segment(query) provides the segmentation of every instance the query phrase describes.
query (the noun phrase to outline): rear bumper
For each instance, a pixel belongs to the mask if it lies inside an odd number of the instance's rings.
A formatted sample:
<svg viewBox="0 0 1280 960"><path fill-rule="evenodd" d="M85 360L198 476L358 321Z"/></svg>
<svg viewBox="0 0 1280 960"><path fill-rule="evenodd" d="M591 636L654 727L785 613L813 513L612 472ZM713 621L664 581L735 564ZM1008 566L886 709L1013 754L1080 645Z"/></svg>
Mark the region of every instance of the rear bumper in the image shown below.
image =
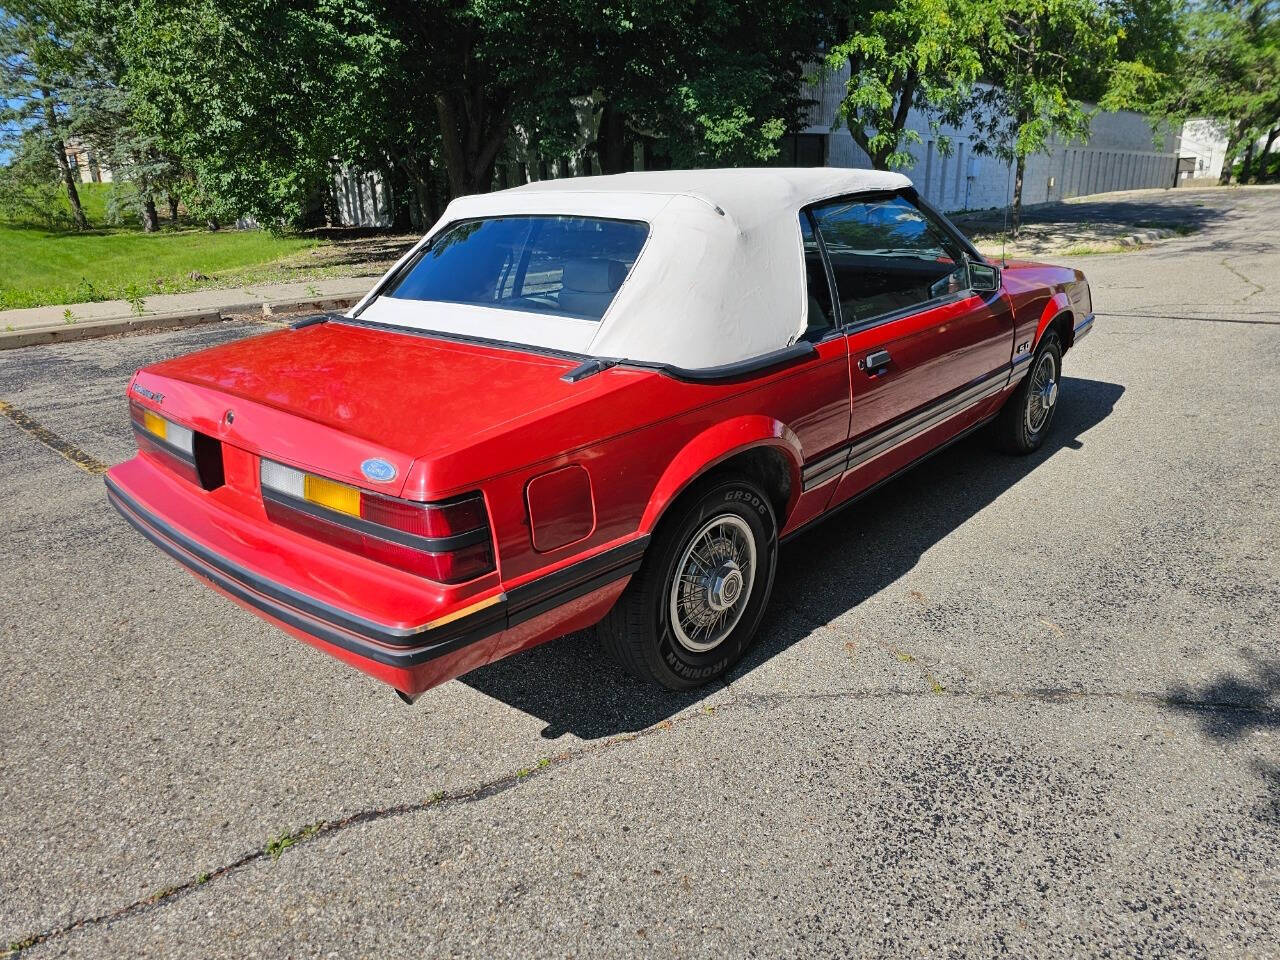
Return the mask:
<svg viewBox="0 0 1280 960"><path fill-rule="evenodd" d="M178 562L247 606L321 640L383 665L409 667L439 657L506 628L506 597L501 593L488 605L436 627L429 623L416 627L390 627L363 618L313 599L265 578L214 553L143 508L108 476L106 480L109 501L136 529Z"/></svg>
<svg viewBox="0 0 1280 960"><path fill-rule="evenodd" d="M407 693L414 694L536 641L585 625L580 620L595 613L589 602L596 597L610 601L640 565L647 537L632 540L503 592L438 612L434 619L418 624L380 622L304 594L209 547L147 507L110 473L105 479L109 501L129 523L164 552L228 597L296 636Z"/></svg>
<svg viewBox="0 0 1280 960"><path fill-rule="evenodd" d="M1085 336L1092 331L1095 319L1095 314L1090 313L1074 326L1072 337L1072 345L1076 344Z"/></svg>

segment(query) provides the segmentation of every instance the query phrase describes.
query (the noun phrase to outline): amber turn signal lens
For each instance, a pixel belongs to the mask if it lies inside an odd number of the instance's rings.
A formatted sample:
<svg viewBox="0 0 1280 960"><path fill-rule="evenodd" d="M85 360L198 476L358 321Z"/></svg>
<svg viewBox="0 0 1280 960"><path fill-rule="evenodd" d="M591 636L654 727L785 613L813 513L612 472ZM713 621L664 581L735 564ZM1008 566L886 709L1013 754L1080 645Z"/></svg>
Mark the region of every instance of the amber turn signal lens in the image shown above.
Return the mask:
<svg viewBox="0 0 1280 960"><path fill-rule="evenodd" d="M149 410L144 410L142 415L144 429L162 439L167 439L166 434L166 422L163 418Z"/></svg>
<svg viewBox="0 0 1280 960"><path fill-rule="evenodd" d="M305 475L303 488L305 500L338 512L357 517L361 515L361 494L358 489L336 481L309 473Z"/></svg>

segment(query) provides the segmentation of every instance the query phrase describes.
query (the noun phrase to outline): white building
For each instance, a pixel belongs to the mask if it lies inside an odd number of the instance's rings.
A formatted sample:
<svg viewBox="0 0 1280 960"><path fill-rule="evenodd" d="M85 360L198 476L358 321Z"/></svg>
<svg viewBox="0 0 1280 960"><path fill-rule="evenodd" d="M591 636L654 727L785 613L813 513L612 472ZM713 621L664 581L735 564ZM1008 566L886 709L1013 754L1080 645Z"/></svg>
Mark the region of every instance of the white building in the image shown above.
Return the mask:
<svg viewBox="0 0 1280 960"><path fill-rule="evenodd" d="M77 171L80 181L84 183L112 182L112 171L104 165L100 164L94 151L89 145L75 140L67 140L64 145L69 166L73 171Z"/></svg>
<svg viewBox="0 0 1280 960"><path fill-rule="evenodd" d="M1216 182L1222 172L1227 144L1226 132L1217 121L1205 119L1193 119L1183 123L1180 154L1184 161L1184 169L1179 173L1182 180L1202 180Z"/></svg>
<svg viewBox="0 0 1280 960"><path fill-rule="evenodd" d="M1093 116L1088 143L1054 141L1047 152L1028 157L1024 177L1023 204L1034 204L1094 193L1174 185L1180 147L1178 134L1166 130L1156 137L1146 116L1136 112L1098 112ZM906 171L923 197L945 211L1005 206L1012 193L1013 167L992 156L975 153L974 146L980 139L972 126L931 128L927 113L912 108L906 125L919 134L920 142L906 147L916 162ZM812 106L807 128L786 146L795 163L865 168L872 164L844 125L831 129L849 77L847 64L841 71L831 71L811 87ZM944 156L939 143L940 136L950 139L950 154Z"/></svg>

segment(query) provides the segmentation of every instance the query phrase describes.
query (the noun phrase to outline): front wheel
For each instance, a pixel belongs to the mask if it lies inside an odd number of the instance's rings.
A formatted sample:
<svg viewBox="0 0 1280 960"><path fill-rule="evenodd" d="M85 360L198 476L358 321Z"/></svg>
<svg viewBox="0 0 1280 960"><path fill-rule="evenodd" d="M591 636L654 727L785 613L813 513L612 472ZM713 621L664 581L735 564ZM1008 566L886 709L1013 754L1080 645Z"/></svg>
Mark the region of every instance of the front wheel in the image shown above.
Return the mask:
<svg viewBox="0 0 1280 960"><path fill-rule="evenodd" d="M994 426L997 443L1010 453L1021 454L1031 453L1040 447L1048 433L1058 402L1062 364L1061 341L1057 332L1050 330L1043 335L1041 343L1030 363L1030 371L1007 401L997 417Z"/></svg>
<svg viewBox="0 0 1280 960"><path fill-rule="evenodd" d="M769 499L751 480L722 476L687 494L660 526L641 567L599 629L602 642L622 665L639 677L679 691L696 687L720 677L741 658L755 633L772 589L777 559L776 519Z"/></svg>

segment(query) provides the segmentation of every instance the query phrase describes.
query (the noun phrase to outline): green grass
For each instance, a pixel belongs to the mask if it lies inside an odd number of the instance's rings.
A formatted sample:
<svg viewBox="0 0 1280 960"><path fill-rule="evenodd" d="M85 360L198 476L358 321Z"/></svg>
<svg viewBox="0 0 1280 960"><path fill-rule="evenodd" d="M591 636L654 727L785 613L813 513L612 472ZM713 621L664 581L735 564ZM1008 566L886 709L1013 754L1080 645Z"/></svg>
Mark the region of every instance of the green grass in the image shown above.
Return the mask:
<svg viewBox="0 0 1280 960"><path fill-rule="evenodd" d="M175 227L163 219L160 233L145 235L137 225L104 226L107 197L104 185L83 185L82 202L94 229L85 233L51 231L42 227L0 222L0 309L95 301L180 292L234 283L242 272L259 273L264 266L316 245L320 241L304 237L274 236L266 231L225 229L214 233L197 227Z"/></svg>

